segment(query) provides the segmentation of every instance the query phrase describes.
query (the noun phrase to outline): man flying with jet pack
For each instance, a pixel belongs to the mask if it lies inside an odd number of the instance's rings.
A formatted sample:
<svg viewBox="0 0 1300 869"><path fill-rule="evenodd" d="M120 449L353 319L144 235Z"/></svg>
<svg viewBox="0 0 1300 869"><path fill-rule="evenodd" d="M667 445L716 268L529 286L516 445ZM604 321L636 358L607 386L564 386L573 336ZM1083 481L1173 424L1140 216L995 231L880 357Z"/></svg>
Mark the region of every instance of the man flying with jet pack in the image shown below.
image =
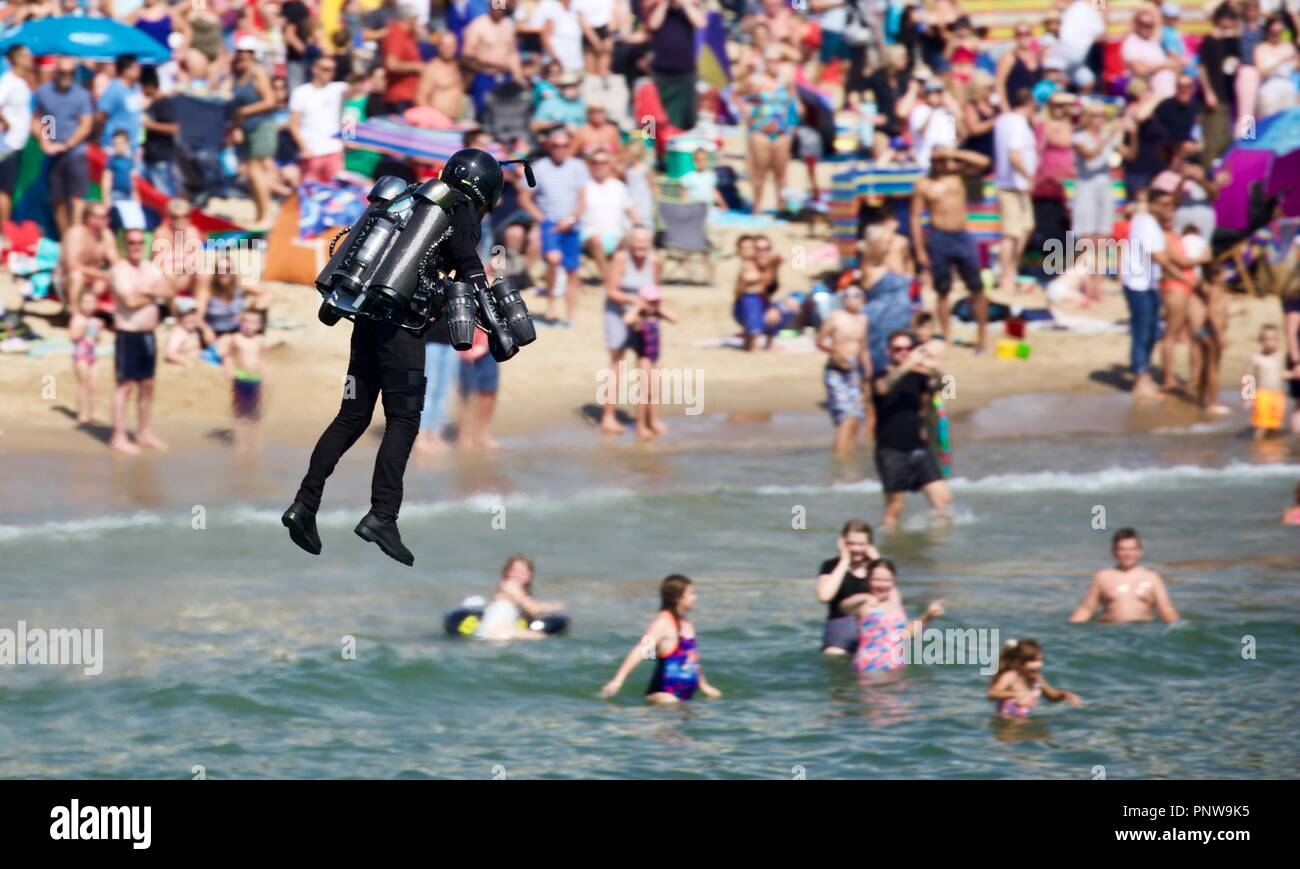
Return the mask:
<svg viewBox="0 0 1300 869"><path fill-rule="evenodd" d="M391 176L381 177L371 188L367 210L347 232L347 240L331 247L331 259L315 282L324 300L318 316L330 327L343 317L354 320L349 363L341 407L316 444L295 500L281 518L294 543L313 555L322 552L315 520L326 480L341 457L368 428L377 399L382 396L386 426L374 467L370 510L355 528L355 533L407 567L415 560L402 541L396 522L403 496L403 475L417 432L425 391L423 335L434 319L446 327L456 350L470 349L476 327L485 330L494 359L505 361L535 339L535 330L519 292L504 278L489 285L477 251L482 217L498 204L503 188L502 164L484 150L464 149L449 158L438 178L413 186ZM528 163L523 161L530 186L535 183Z"/></svg>

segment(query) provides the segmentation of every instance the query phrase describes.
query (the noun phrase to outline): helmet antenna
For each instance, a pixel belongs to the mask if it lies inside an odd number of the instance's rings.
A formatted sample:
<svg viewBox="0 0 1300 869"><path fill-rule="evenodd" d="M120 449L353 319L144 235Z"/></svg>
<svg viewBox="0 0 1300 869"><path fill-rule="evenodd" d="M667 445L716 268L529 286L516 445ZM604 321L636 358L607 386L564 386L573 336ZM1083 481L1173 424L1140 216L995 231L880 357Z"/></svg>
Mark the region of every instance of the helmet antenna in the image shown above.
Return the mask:
<svg viewBox="0 0 1300 869"><path fill-rule="evenodd" d="M499 162L502 167L519 164L523 165L526 180L530 188L536 188L535 176L531 167L531 158L516 159L500 161Z"/></svg>

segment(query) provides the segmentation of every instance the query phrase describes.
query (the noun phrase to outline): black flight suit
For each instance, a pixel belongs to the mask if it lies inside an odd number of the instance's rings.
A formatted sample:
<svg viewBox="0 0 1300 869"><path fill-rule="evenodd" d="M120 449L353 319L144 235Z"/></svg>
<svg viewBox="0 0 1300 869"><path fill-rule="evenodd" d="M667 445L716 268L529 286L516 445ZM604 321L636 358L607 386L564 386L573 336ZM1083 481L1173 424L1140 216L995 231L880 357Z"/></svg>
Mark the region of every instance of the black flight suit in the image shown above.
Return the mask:
<svg viewBox="0 0 1300 869"><path fill-rule="evenodd" d="M319 440L311 456L309 468L295 499L316 513L319 509L325 483L343 454L362 436L371 421L376 400L382 394L386 426L377 454L372 482L371 511L382 517L396 519L402 501L404 471L416 436L426 391L423 333L358 315L354 322L349 365L340 410ZM484 269L477 252L481 230L480 218L473 202L459 191L452 192L456 199L449 212L451 233L435 255L435 266L446 272L455 271L456 280L473 284L485 281Z"/></svg>

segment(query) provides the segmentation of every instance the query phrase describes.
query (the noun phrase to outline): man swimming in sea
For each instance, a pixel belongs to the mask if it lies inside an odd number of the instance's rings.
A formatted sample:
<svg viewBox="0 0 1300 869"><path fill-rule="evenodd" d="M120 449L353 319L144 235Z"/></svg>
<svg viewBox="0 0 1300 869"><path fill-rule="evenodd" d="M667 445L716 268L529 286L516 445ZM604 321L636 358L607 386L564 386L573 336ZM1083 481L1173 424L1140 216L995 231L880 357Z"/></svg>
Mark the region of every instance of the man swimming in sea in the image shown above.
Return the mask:
<svg viewBox="0 0 1300 869"><path fill-rule="evenodd" d="M1153 609L1165 623L1177 621L1181 617L1173 605L1162 577L1154 571L1140 566L1143 550L1139 536L1133 528L1123 528L1114 533L1112 549L1117 566L1097 571L1086 595L1069 619L1071 623L1086 622L1092 619L1098 606L1103 607L1098 620L1102 622L1154 621Z"/></svg>

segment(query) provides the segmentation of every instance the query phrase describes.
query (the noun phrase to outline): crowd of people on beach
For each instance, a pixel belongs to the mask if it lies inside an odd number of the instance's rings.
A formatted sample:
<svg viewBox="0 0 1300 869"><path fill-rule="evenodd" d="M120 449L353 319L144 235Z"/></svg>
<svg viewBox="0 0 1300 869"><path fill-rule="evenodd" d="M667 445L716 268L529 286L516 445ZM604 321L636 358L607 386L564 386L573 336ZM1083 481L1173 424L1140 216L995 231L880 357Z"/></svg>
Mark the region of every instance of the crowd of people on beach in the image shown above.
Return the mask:
<svg viewBox="0 0 1300 869"><path fill-rule="evenodd" d="M345 146L349 125L380 116L458 132L463 145L534 157L535 190L513 166L501 204L485 220L481 252L487 269L536 292L537 323L559 329L573 325L585 283L600 284L604 299L602 330L610 366L626 375L663 366L666 328L678 321L661 289L675 227L665 217L668 204L783 221L826 213L830 195L815 170L831 158L869 167L911 167L919 173L908 194L859 202L856 253L825 274L790 286L790 251L760 224L733 237L737 270L731 307L743 351L777 349L781 336L808 329L828 359L822 377L837 453L850 453L869 431L886 497L885 526L894 525L907 492L921 491L940 514L950 505L943 358L964 343L976 354L990 352L991 320L1019 321L1014 305L1037 280L1054 308L1087 307L1119 289L1129 309L1131 387L1137 397L1182 393L1217 416L1231 292L1227 280L1252 232L1279 218L1279 202L1253 197L1248 231L1216 225L1215 201L1232 181L1220 160L1250 129L1297 108L1296 9L1280 0L1207 2L1195 29L1183 22L1190 3L1136 3L1119 10L1084 0L1044 0L1044 19L1017 23L1003 44L958 0L815 0L806 9L778 0L345 0L220 0L199 4L146 0L37 0L0 4L7 35L42 17L116 18L164 48L166 60L33 55L20 38L7 44L0 82L0 221L15 228L17 181L41 175L58 256L54 284L70 329L80 423L96 419L95 349L113 333L116 382L109 445L124 452L163 447L151 420L157 363L224 367L235 419L250 424L260 416L272 295L241 271L200 225L209 185L251 204L245 230L264 230L303 183L394 174L412 181L434 175L438 165ZM459 353L436 325L426 336L427 391L418 448L433 453L449 447L452 399L462 397L455 438L462 447L489 448L500 375L484 341ZM1300 430L1300 288L1291 238L1283 229L1281 317L1261 334L1247 400L1258 437ZM1085 252L1061 275L1036 271L1036 255L1052 239L1120 242L1118 263ZM194 118L177 111L183 97L223 106L212 154L195 155ZM636 437L650 441L667 431L652 394L634 407ZM724 87L700 70L719 27L731 77ZM994 239L972 232L972 211L991 190L1000 222ZM598 426L610 438L626 430L615 400L602 406ZM728 159L722 141L727 122L744 137L744 165ZM141 218L140 181L167 197L159 214ZM959 341L953 318L975 323L974 341ZM207 252L196 268L183 253L193 244ZM950 304L955 276L969 297ZM1177 356L1187 347L1187 377L1178 377ZM135 435L126 421L135 394Z"/></svg>

